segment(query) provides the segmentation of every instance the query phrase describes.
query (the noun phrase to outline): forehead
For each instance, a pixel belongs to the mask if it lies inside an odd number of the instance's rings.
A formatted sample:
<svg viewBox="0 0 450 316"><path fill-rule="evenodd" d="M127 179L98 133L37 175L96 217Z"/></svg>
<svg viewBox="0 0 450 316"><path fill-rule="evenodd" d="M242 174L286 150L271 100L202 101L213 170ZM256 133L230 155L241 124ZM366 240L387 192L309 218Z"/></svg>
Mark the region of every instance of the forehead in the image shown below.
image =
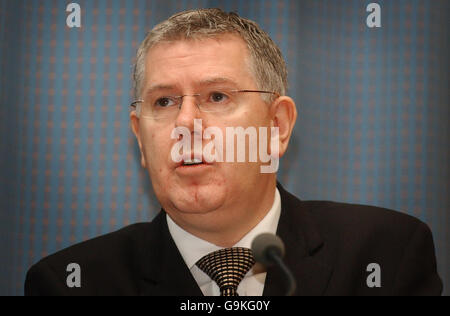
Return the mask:
<svg viewBox="0 0 450 316"><path fill-rule="evenodd" d="M158 43L150 49L146 57L145 88L151 85L159 84L160 85L195 84L195 82L205 82L213 78L228 78L238 84L253 84L254 82L251 72L249 53L246 43L238 36L233 34L226 34L218 36L196 39L186 39L174 41Z"/></svg>

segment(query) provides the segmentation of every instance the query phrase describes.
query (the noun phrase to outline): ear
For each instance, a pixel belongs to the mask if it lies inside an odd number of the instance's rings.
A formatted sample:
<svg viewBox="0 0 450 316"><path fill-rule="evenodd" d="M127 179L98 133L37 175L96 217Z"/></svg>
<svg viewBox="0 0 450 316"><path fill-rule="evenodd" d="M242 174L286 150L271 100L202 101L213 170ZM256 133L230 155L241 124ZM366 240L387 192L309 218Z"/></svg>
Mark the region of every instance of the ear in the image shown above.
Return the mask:
<svg viewBox="0 0 450 316"><path fill-rule="evenodd" d="M297 118L297 111L295 103L293 99L287 96L281 96L272 103L270 112L273 124L273 127L278 127L279 131L279 157L282 157L286 152L291 135Z"/></svg>
<svg viewBox="0 0 450 316"><path fill-rule="evenodd" d="M131 128L133 132L136 137L140 151L141 157L141 164L143 168L146 168L146 162L145 157L143 151L142 142L140 132L139 118L136 113L136 111L132 111L130 114L130 118Z"/></svg>

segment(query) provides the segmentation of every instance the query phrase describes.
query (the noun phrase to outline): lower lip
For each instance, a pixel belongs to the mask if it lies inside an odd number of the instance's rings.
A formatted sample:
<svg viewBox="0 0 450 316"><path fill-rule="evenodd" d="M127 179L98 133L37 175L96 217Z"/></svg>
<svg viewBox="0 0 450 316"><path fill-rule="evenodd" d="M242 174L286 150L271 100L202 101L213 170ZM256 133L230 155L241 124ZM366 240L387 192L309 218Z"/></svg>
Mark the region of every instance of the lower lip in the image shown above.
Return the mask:
<svg viewBox="0 0 450 316"><path fill-rule="evenodd" d="M187 174L199 173L204 171L211 167L211 165L203 163L202 164L192 165L182 165L176 168L176 171L180 173Z"/></svg>

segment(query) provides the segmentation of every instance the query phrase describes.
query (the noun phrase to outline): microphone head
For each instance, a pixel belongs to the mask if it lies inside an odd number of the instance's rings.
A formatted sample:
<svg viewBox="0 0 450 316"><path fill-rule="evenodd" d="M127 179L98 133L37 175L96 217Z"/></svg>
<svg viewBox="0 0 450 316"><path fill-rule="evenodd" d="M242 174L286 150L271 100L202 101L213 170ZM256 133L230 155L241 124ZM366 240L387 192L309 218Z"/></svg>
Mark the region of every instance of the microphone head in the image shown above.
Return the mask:
<svg viewBox="0 0 450 316"><path fill-rule="evenodd" d="M283 257L285 252L284 242L277 236L273 234L269 233L264 233L257 236L252 242L252 246L251 246L254 257L256 261L261 263L266 266L271 266L274 262L270 254L275 252L278 256Z"/></svg>

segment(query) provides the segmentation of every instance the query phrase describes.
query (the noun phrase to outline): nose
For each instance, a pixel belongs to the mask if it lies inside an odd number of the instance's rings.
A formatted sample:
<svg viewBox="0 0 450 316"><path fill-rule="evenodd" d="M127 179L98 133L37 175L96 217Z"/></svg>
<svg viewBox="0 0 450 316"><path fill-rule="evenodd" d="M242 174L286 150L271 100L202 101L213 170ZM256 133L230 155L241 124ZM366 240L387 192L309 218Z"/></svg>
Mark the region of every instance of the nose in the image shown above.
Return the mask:
<svg viewBox="0 0 450 316"><path fill-rule="evenodd" d="M187 95L182 98L180 106L175 122L176 127L182 126L187 128L191 131L195 130L194 129L194 119L199 118L200 112L199 108L197 104L197 96Z"/></svg>

